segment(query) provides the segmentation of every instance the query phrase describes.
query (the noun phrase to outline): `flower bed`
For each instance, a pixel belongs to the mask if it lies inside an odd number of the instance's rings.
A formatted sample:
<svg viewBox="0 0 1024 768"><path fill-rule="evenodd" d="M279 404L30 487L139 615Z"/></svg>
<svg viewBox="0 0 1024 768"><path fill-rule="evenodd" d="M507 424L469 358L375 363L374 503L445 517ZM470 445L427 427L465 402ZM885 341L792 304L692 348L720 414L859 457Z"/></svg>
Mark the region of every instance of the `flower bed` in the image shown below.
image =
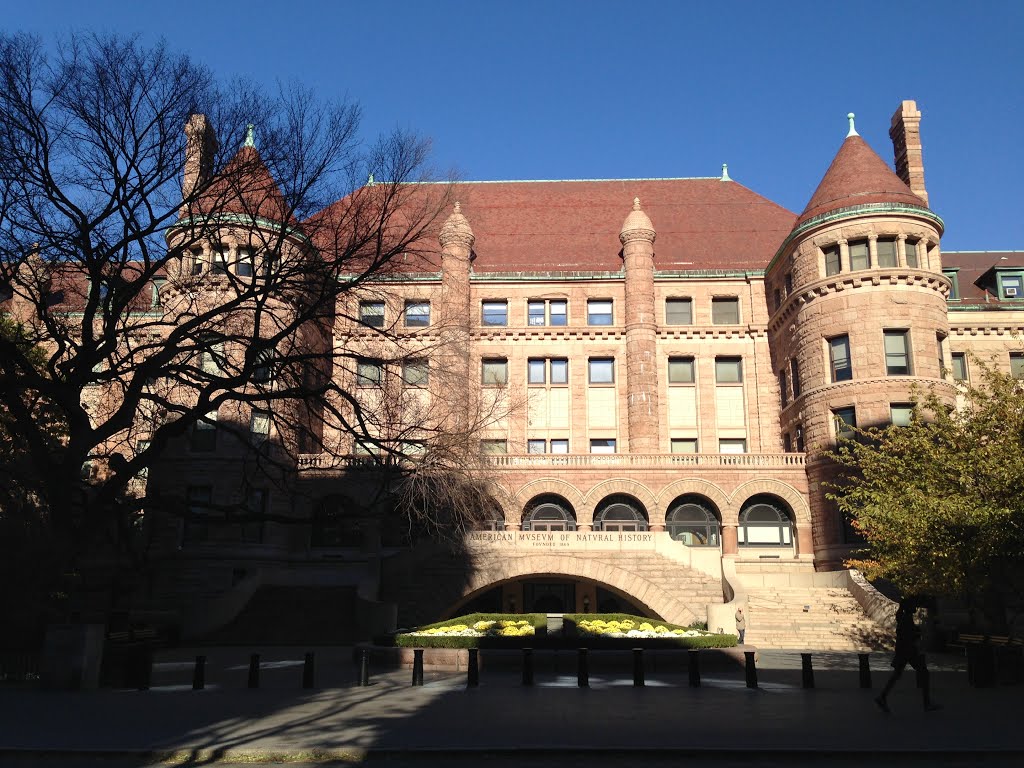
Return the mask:
<svg viewBox="0 0 1024 768"><path fill-rule="evenodd" d="M532 639L540 629L546 627L546 616L542 614L512 615L496 614L471 614L463 617L418 628L414 631L396 635L394 644L404 647L468 648L483 645L503 647L517 647L523 644L523 639Z"/></svg>

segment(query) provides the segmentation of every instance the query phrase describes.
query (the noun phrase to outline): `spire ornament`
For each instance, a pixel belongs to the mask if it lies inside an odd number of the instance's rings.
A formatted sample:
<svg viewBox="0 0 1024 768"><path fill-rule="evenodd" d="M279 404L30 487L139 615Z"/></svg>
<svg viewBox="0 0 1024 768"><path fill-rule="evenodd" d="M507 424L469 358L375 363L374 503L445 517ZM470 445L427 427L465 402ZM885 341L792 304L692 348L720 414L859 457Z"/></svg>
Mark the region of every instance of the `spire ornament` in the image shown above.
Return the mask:
<svg viewBox="0 0 1024 768"><path fill-rule="evenodd" d="M849 123L849 131L847 135L847 138L854 136L860 136L855 127L855 114L851 111L847 116Z"/></svg>
<svg viewBox="0 0 1024 768"><path fill-rule="evenodd" d="M721 181L732 181L729 175L728 170L728 165L724 163L722 165L722 170Z"/></svg>
<svg viewBox="0 0 1024 768"><path fill-rule="evenodd" d="M247 126L246 136L243 143L243 147L255 148L254 135L255 126L250 122Z"/></svg>

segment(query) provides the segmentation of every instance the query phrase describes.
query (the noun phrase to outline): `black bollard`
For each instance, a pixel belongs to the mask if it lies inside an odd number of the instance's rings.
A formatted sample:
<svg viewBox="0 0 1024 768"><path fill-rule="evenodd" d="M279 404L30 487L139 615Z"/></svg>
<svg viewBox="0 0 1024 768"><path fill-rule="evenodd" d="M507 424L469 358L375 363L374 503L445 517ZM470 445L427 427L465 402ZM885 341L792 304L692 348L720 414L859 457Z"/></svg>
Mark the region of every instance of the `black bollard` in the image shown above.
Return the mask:
<svg viewBox="0 0 1024 768"><path fill-rule="evenodd" d="M467 688L473 688L478 687L479 683L479 649L470 647L469 652L467 675Z"/></svg>
<svg viewBox="0 0 1024 768"><path fill-rule="evenodd" d="M859 673L860 687L870 689L872 686L870 665L868 653L859 653Z"/></svg>
<svg viewBox="0 0 1024 768"><path fill-rule="evenodd" d="M248 688L252 689L259 688L260 668L260 654L251 654L250 658L248 674Z"/></svg>
<svg viewBox="0 0 1024 768"><path fill-rule="evenodd" d="M812 664L812 655L809 653L801 653L802 667L802 687L806 689L815 687L814 678L814 674Z"/></svg>
<svg viewBox="0 0 1024 768"><path fill-rule="evenodd" d="M192 686L193 690L201 690L205 688L205 673L206 655L197 655L195 658L195 662Z"/></svg>
<svg viewBox="0 0 1024 768"><path fill-rule="evenodd" d="M362 649L360 664L359 686L364 687L369 686L369 649Z"/></svg>
<svg viewBox="0 0 1024 768"><path fill-rule="evenodd" d="M522 648L522 686L532 686L534 683L533 648Z"/></svg>
<svg viewBox="0 0 1024 768"><path fill-rule="evenodd" d="M414 656L411 686L423 686L423 680L424 649L414 649Z"/></svg>
<svg viewBox="0 0 1024 768"><path fill-rule="evenodd" d="M315 669L315 660L314 651L305 653L303 669L302 686L305 690L314 688Z"/></svg>
<svg viewBox="0 0 1024 768"><path fill-rule="evenodd" d="M578 687L589 687L588 651L585 647L578 650L578 667L577 671Z"/></svg>
<svg viewBox="0 0 1024 768"><path fill-rule="evenodd" d="M758 687L757 675L755 663L755 651L744 651L745 661L746 687L754 689Z"/></svg>
<svg viewBox="0 0 1024 768"><path fill-rule="evenodd" d="M699 660L699 650L693 649L688 650L688 661L689 687L701 687L701 678Z"/></svg>
<svg viewBox="0 0 1024 768"><path fill-rule="evenodd" d="M645 679L643 661L643 648L632 648L633 656L633 683L635 687L641 687L645 686Z"/></svg>

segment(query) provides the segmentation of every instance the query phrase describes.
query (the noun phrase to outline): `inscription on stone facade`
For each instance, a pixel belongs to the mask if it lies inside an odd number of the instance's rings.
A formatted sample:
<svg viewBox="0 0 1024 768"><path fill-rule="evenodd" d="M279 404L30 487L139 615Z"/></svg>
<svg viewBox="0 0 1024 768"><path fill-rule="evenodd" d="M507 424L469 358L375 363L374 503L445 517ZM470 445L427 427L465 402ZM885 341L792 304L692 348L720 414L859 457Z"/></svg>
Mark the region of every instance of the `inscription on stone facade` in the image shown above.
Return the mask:
<svg viewBox="0 0 1024 768"><path fill-rule="evenodd" d="M655 549L655 534L650 532L588 532L566 531L538 532L524 531L478 531L467 534L467 542L471 545L496 545L503 548L540 549L565 548L575 550L602 549Z"/></svg>

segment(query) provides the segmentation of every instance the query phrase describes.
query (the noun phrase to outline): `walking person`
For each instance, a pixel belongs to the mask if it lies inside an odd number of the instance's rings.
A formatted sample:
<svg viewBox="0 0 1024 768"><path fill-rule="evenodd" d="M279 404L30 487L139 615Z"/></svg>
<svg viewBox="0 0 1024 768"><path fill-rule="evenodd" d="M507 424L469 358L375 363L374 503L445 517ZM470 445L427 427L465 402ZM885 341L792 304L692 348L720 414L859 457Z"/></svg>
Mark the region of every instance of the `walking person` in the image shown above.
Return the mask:
<svg viewBox="0 0 1024 768"><path fill-rule="evenodd" d="M900 678L908 663L915 671L918 685L922 692L923 706L925 711L932 711L941 708L930 700L930 681L924 653L920 650L920 634L914 622L914 614L918 606L915 600L908 598L901 602L896 614L895 650L891 664L893 671L880 694L875 700L876 705L885 713L889 713L887 696Z"/></svg>
<svg viewBox="0 0 1024 768"><path fill-rule="evenodd" d="M738 644L743 646L745 638L746 620L742 608L738 608L735 614L735 622L738 635Z"/></svg>

